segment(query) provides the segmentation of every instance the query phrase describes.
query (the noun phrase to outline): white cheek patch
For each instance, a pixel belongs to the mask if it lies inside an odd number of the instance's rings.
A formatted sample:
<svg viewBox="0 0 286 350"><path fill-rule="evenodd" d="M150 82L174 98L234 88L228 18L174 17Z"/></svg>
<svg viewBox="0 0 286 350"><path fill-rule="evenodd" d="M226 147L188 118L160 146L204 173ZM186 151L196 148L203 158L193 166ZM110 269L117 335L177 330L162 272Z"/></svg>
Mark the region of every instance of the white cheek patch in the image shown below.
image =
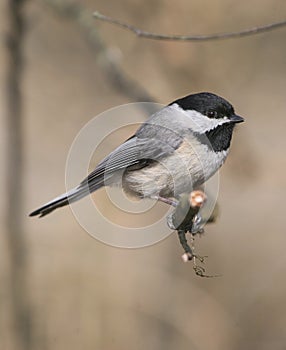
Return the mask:
<svg viewBox="0 0 286 350"><path fill-rule="evenodd" d="M211 130L216 128L216 127L228 122L229 122L228 118L227 117L219 118L220 119L213 118L209 118L201 113L194 110L189 110L187 111L182 109L179 105L175 104L176 105L172 105L176 108L177 111L183 114L188 118L188 122L189 126L194 132L203 133L204 133Z"/></svg>

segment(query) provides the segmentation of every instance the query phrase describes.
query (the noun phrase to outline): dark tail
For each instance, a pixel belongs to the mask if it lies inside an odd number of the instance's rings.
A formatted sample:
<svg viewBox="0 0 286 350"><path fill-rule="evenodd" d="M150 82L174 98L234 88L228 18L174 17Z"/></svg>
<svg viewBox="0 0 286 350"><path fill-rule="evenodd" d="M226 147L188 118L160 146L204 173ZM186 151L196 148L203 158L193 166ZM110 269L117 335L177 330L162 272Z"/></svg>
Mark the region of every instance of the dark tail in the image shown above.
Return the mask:
<svg viewBox="0 0 286 350"><path fill-rule="evenodd" d="M80 199L86 196L90 193L99 188L103 185L99 184L98 184L92 188L91 188L87 185L83 186L81 183L81 185L58 197L47 203L43 206L30 213L29 216L37 216L42 217L50 213L56 209L62 207L79 200Z"/></svg>
<svg viewBox="0 0 286 350"><path fill-rule="evenodd" d="M38 209L29 214L29 216L37 216L42 217L50 213L56 209L67 205L77 201L95 191L105 185L105 181L112 178L112 173L108 174L104 174L104 166L95 169L95 171L93 172L76 187L64 194L54 199Z"/></svg>
<svg viewBox="0 0 286 350"><path fill-rule="evenodd" d="M39 208L29 214L29 216L37 216L42 217L48 214L54 210L58 208L69 204L69 202L67 194L65 194L60 197L59 197Z"/></svg>

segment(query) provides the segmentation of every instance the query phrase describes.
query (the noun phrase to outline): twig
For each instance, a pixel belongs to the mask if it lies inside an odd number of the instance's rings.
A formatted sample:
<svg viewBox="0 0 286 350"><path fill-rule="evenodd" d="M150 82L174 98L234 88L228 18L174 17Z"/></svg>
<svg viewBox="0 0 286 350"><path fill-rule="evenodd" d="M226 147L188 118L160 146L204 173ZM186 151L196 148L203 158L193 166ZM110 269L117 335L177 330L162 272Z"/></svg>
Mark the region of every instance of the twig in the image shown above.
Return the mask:
<svg viewBox="0 0 286 350"><path fill-rule="evenodd" d="M192 192L190 194L184 193L180 198L173 213L172 213L170 218L169 223L174 229L187 232L191 232L195 234L197 232L192 232L194 224L194 220L199 211L202 206L206 201L206 195L201 191L197 190Z"/></svg>
<svg viewBox="0 0 286 350"><path fill-rule="evenodd" d="M194 239L196 234L203 233L196 221L198 220L198 212L206 202L207 198L204 192L196 190L188 194L183 194L180 198L173 213L169 216L167 220L168 224L171 229L176 229L177 231L180 243L184 251L182 258L184 262L193 261L193 267L195 274L201 277L205 277L209 278L213 277L217 277L217 275L209 275L205 274L205 268L197 264L197 259L203 264L205 258L196 254L195 253ZM189 233L191 237L191 246L190 246L186 237L186 236Z"/></svg>
<svg viewBox="0 0 286 350"><path fill-rule="evenodd" d="M99 35L97 30L94 25L92 14L83 6L78 3L73 3L57 0L41 0L45 3L59 14L75 22L82 31L90 46L94 50L97 59L96 62L105 74L113 88L115 88L118 92L127 96L133 101L144 102L156 102L154 98L142 87L137 82L133 80L125 74L108 48L107 48Z"/></svg>
<svg viewBox="0 0 286 350"><path fill-rule="evenodd" d="M201 191L194 191L189 194L183 194L178 201L174 211L168 216L167 221L170 228L177 230L180 243L183 248L185 253L183 254L182 258L185 262L193 259L194 257L193 249L189 245L187 240L186 235L189 231L193 236L197 233L192 231L196 217L200 209L206 200L206 195Z"/></svg>
<svg viewBox="0 0 286 350"><path fill-rule="evenodd" d="M193 259L193 251L189 245L187 240L186 238L186 234L187 232L183 230L177 230L180 243L183 248L185 252L182 256L183 261L186 262Z"/></svg>
<svg viewBox="0 0 286 350"><path fill-rule="evenodd" d="M219 33L207 35L168 35L155 33L146 31L127 23L122 21L102 14L98 12L94 12L93 15L96 19L113 24L134 33L139 37L155 40L178 41L183 41L196 42L203 41L222 40L234 38L240 38L267 32L281 28L286 26L286 20L268 24L267 25L250 28L240 31Z"/></svg>

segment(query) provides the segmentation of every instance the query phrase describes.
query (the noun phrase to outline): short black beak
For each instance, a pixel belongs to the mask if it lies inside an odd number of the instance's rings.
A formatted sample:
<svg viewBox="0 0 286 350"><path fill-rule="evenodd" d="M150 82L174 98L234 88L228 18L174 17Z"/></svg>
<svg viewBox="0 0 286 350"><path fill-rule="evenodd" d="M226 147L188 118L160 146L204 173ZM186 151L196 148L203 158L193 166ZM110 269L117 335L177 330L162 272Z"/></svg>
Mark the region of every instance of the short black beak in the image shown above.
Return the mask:
<svg viewBox="0 0 286 350"><path fill-rule="evenodd" d="M240 116L233 114L233 115L229 117L230 121L234 123L239 123L244 122L244 118L243 118Z"/></svg>

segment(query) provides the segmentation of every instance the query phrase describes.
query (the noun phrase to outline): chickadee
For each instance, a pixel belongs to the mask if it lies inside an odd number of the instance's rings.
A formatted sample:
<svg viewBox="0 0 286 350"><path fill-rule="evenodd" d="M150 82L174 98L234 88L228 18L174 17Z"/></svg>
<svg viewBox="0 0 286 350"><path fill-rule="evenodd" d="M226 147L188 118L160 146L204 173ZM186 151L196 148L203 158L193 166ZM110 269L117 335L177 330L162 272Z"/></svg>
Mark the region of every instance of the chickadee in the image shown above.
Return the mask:
<svg viewBox="0 0 286 350"><path fill-rule="evenodd" d="M171 103L154 114L145 122L141 126L133 136L128 139L101 161L95 169L75 188L49 202L31 213L30 216L44 216L58 208L74 202L104 186L122 186L127 193L140 198L155 198L167 202L172 198L178 198L183 192L190 192L200 186L214 174L225 161L228 154L235 124L245 121L242 117L235 114L233 106L223 98L211 93L203 92L186 96Z"/></svg>

